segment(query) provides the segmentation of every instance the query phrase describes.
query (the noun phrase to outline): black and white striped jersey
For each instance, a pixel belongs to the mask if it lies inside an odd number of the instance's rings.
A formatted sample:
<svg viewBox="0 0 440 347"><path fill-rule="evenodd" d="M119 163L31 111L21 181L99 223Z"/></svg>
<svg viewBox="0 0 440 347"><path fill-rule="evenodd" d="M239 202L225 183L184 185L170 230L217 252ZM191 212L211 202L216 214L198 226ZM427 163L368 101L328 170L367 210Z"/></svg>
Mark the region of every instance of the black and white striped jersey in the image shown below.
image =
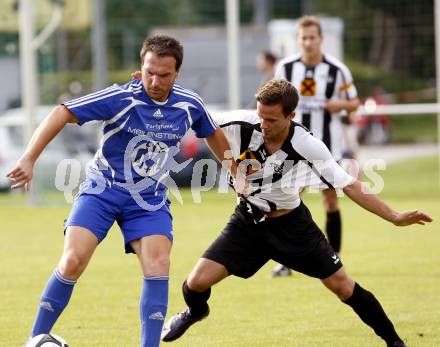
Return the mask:
<svg viewBox="0 0 440 347"><path fill-rule="evenodd" d="M324 53L322 62L316 65L312 66L305 65L301 60L301 55L299 54L282 59L277 66L274 79L285 79L291 82L297 89L299 93L299 102L296 112L295 121L302 124L312 132L314 136L322 140L329 149L336 160L342 159L342 128L340 119L341 113L331 113L325 110L324 106L328 100L334 98L351 100L357 96L357 92L353 82L352 76L348 68L344 64L334 57Z"/></svg>
<svg viewBox="0 0 440 347"><path fill-rule="evenodd" d="M246 170L248 179L252 186L252 193L247 199L251 204L266 212L282 209L295 209L300 203L300 193L304 187L312 187L316 189L337 188L342 188L355 180L343 170L336 162L323 142L311 135L309 131L299 124L292 122L289 134L281 148L274 153L268 153L265 147L258 116L255 110L238 110L224 113L210 113L214 120L222 129L231 147L233 158Z"/></svg>

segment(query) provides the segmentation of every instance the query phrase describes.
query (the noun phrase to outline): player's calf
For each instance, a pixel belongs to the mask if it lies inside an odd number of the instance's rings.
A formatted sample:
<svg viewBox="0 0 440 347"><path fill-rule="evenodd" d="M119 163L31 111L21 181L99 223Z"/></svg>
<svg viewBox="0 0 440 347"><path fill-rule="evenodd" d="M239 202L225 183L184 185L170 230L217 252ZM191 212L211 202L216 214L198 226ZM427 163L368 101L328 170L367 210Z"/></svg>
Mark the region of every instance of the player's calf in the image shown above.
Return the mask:
<svg viewBox="0 0 440 347"><path fill-rule="evenodd" d="M377 335L381 337L386 342L388 347L406 347L403 341L397 333L392 323L387 316L379 302L372 293L362 288L359 284L355 283L355 285L352 296L348 299L342 301L351 307L364 323L371 327Z"/></svg>

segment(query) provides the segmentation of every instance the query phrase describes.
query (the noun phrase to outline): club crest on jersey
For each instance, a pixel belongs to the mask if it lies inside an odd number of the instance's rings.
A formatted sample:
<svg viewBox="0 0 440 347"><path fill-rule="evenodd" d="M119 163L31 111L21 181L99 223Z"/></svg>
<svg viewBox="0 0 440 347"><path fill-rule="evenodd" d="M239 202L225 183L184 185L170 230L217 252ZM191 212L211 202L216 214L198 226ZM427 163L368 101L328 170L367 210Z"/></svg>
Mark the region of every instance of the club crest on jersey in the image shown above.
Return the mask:
<svg viewBox="0 0 440 347"><path fill-rule="evenodd" d="M161 111L162 110L158 109L153 113L153 117L157 118L158 119L163 118L164 116Z"/></svg>
<svg viewBox="0 0 440 347"><path fill-rule="evenodd" d="M257 160L255 156L250 149L247 149L247 150L240 154L240 156L236 159L236 163L239 165L244 166L246 170L246 175L249 175L261 169L261 163Z"/></svg>
<svg viewBox="0 0 440 347"><path fill-rule="evenodd" d="M300 94L303 96L314 96L316 92L316 82L312 79L304 79L301 83L300 90Z"/></svg>
<svg viewBox="0 0 440 347"><path fill-rule="evenodd" d="M164 163L167 161L169 153L169 147L163 142L158 141L152 142L142 143L135 148L131 156L132 163L134 171L140 176L144 177L151 176L155 175L160 172L163 168Z"/></svg>

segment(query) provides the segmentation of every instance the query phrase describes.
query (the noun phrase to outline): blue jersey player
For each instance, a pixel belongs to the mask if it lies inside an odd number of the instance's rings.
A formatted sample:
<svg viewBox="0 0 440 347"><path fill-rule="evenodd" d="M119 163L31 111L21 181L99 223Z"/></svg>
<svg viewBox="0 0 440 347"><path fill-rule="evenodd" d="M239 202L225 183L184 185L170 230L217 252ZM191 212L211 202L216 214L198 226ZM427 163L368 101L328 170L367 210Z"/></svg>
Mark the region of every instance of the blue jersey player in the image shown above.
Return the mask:
<svg viewBox="0 0 440 347"><path fill-rule="evenodd" d="M123 234L126 253L133 252L138 256L144 277L140 305L141 329L141 346L159 346L161 330L167 310L168 294L169 255L172 244L172 218L166 196L168 172L177 166L172 157L179 148L179 142L190 127L198 136L204 138L217 158L222 161L229 146L222 132L211 118L199 96L193 92L176 84L183 57L183 48L177 40L166 36L156 36L145 39L141 52L142 78L120 86L114 86L69 102L55 108L36 130L25 152L8 176L14 183L11 188L24 187L28 189L32 178L34 164L42 151L67 123L77 123L81 125L89 121L97 120L103 123L102 147L97 151L92 165L88 167L85 181L81 186L65 226L65 240L64 251L57 267L43 291L31 335L49 333L70 299L75 283L85 269L98 244L104 239L113 223L117 222ZM231 168L233 177L236 171L234 164Z"/></svg>

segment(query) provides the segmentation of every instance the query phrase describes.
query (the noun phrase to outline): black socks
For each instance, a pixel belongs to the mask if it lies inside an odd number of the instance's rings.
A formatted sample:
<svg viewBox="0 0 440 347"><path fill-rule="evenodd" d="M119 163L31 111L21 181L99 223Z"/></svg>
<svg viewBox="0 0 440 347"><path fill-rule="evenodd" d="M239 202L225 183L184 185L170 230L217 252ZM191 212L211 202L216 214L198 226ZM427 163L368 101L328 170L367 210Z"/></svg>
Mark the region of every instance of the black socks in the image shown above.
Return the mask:
<svg viewBox="0 0 440 347"><path fill-rule="evenodd" d="M341 219L339 210L332 212L327 212L326 231L327 236L330 244L335 252L338 253L340 252L341 244Z"/></svg>
<svg viewBox="0 0 440 347"><path fill-rule="evenodd" d="M351 307L356 312L363 322L372 328L377 335L384 339L387 344L390 345L397 341L402 341L395 330L392 323L387 316L379 302L372 293L362 288L359 284L355 283L353 294L349 299L343 302Z"/></svg>
<svg viewBox="0 0 440 347"><path fill-rule="evenodd" d="M210 296L211 288L210 288L203 292L196 292L191 290L188 286L185 279L182 288L184 299L190 310L191 315L195 318L199 318L203 316L209 308L207 302Z"/></svg>
<svg viewBox="0 0 440 347"><path fill-rule="evenodd" d="M379 302L372 293L364 289L356 282L355 285L352 296L343 302L351 307L355 311L362 321L373 329L375 333L383 339L391 347L395 341L402 341L395 330L393 325L387 316ZM192 316L197 319L203 316L209 308L207 302L210 296L211 288L201 293L193 291L188 287L186 281L183 283L182 290L184 299L190 310Z"/></svg>

